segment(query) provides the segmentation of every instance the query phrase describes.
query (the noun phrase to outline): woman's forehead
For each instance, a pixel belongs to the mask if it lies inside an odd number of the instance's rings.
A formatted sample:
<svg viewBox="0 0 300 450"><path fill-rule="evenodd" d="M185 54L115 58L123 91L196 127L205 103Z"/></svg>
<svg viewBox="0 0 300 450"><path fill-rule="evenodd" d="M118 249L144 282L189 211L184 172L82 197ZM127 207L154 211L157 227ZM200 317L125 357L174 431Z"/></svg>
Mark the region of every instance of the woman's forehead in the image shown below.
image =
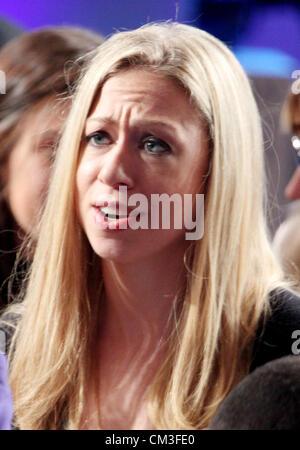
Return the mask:
<svg viewBox="0 0 300 450"><path fill-rule="evenodd" d="M178 114L178 120L185 112L191 121L196 115L195 107L191 103L190 99L185 90L170 78L161 74L157 74L152 71L137 69L131 69L114 75L107 80L96 94L88 115L89 118L103 113L108 114L116 111L120 105L133 106L139 109L144 113L155 111L157 113L171 115Z"/></svg>

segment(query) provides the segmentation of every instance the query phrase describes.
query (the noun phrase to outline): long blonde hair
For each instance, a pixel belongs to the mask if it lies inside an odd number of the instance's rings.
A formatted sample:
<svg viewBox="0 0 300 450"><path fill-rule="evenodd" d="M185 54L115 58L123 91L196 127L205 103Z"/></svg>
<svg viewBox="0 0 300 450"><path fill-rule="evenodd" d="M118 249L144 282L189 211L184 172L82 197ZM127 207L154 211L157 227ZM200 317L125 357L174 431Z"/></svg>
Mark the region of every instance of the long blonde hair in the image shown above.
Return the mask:
<svg viewBox="0 0 300 450"><path fill-rule="evenodd" d="M258 113L246 75L230 51L219 41L207 33L189 26L176 23L148 24L134 31L117 33L102 45L83 75L75 97L58 153L48 199L41 222L40 233L26 293L22 305L23 313L16 330L11 356L10 381L14 397L16 425L24 429L39 429L76 428L80 424L90 362L90 350L97 328L99 302L94 300L101 287L99 259L92 252L76 217L75 198L75 179L83 128L95 95L108 78L128 68L142 67L171 78L182 86L206 123L210 134L211 164L205 203L205 229L203 238L192 245L186 255L187 280L179 322L166 359L154 379L148 399L149 414L156 429L206 429L224 396L249 372L253 344L259 320L268 307L270 291L280 285L281 271L272 253L265 225L264 204L264 176L261 128Z"/></svg>

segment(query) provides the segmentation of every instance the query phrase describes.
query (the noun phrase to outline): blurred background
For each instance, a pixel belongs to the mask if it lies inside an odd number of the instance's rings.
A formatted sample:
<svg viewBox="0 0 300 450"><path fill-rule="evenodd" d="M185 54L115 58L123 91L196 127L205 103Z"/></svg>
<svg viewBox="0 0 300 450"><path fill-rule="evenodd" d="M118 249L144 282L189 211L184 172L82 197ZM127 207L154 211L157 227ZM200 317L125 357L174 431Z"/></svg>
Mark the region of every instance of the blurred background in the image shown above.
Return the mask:
<svg viewBox="0 0 300 450"><path fill-rule="evenodd" d="M300 0L141 0L54 0L50 1L42 0L14 0L10 2L6 0L0 0L0 15L22 29L30 30L49 25L80 25L101 33L106 36L112 33L117 29L132 29L150 21L173 19L200 27L210 32L228 44L234 51L248 72L257 75L269 75L289 77L293 70L299 69L300 51Z"/></svg>
<svg viewBox="0 0 300 450"><path fill-rule="evenodd" d="M266 155L269 187L269 219L271 231L275 230L286 214L287 201L284 196L284 188L295 166L290 145L290 137L283 134L279 128L279 115L283 100L291 87L293 71L300 70L300 0L142 0L27 0L0 1L0 16L2 20L9 23L0 22L0 37L3 42L19 32L33 30L44 26L63 25L78 25L97 31L107 37L116 30L132 29L151 21L172 19L204 29L219 38L231 48L249 75L261 111L264 128Z"/></svg>

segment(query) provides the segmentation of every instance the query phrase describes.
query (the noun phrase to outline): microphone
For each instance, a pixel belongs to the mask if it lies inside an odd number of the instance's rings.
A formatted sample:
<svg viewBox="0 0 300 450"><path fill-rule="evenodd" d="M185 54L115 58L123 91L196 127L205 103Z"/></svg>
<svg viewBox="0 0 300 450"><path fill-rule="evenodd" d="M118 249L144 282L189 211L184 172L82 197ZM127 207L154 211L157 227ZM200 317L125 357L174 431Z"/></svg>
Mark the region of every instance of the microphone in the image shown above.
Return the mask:
<svg viewBox="0 0 300 450"><path fill-rule="evenodd" d="M300 360L298 356L286 356L267 363L255 370L237 385L233 389L225 399L217 411L209 426L209 430L300 430Z"/></svg>

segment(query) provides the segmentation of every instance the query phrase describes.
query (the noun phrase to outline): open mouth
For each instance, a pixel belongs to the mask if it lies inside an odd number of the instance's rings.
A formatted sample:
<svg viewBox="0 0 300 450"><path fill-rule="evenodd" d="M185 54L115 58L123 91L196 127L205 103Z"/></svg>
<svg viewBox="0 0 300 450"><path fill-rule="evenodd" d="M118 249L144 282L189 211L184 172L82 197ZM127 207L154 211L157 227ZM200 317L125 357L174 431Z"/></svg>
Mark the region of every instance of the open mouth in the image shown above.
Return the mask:
<svg viewBox="0 0 300 450"><path fill-rule="evenodd" d="M123 218L127 218L129 216L127 215L122 215L116 214L108 208L103 207L99 209L101 210L100 211L104 217L108 219L115 220Z"/></svg>
<svg viewBox="0 0 300 450"><path fill-rule="evenodd" d="M117 220L129 218L129 213L128 215L124 214L117 214L116 215L115 210L112 210L107 207L101 207L99 209L104 218L108 220ZM136 216L136 218L139 218L140 214L139 212Z"/></svg>

